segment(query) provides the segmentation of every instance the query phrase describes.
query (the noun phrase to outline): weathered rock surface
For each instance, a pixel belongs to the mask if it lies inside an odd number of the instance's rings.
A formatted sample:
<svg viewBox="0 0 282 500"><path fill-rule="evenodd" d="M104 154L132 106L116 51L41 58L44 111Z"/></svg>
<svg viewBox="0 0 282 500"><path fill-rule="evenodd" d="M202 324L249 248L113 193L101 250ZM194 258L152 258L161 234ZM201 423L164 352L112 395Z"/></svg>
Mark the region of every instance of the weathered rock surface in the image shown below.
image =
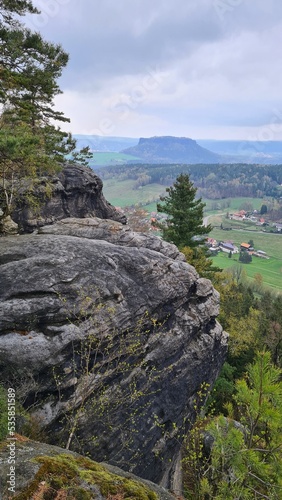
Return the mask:
<svg viewBox="0 0 282 500"><path fill-rule="evenodd" d="M175 500L175 497L163 488L151 482L135 476L116 467L106 464L99 464L77 454L58 447L25 439L21 436L17 436L17 440L4 442L0 450L0 499L5 500L14 497L21 493L26 498L65 498L68 492L68 498L79 498L105 500L110 494L123 496L138 500ZM12 455L15 460L15 495L10 488L14 486L8 482Z"/></svg>
<svg viewBox="0 0 282 500"><path fill-rule="evenodd" d="M1 214L2 215L0 212L0 234L6 235L10 235L17 234L18 232L18 224L13 221L10 215L3 218L1 218Z"/></svg>
<svg viewBox="0 0 282 500"><path fill-rule="evenodd" d="M104 197L102 191L103 184L100 178L94 173L92 169L78 165L68 164L63 169L58 175L50 179L42 178L35 187L34 196L39 202L39 206L35 208L33 203L29 203L23 189L22 195L12 215L15 222L26 232L31 232L39 226L50 224L67 217L75 217L82 218L94 216L96 217L115 220L125 224L126 220L125 216L119 213ZM46 183L48 182L47 196L46 191Z"/></svg>
<svg viewBox="0 0 282 500"><path fill-rule="evenodd" d="M219 296L208 280L199 278L194 268L183 261L183 257L174 246L163 242L160 238L133 233L117 222L94 219L73 220L66 219L52 226L44 227L39 234L6 237L0 240L0 368L5 379L14 384L25 405L46 431L52 443L65 445L71 435L71 449L89 454L95 460L108 462L167 487L178 489L180 481L178 474L179 456L183 435L194 419L202 384L213 384L223 363L227 347L227 336L215 319L219 310Z"/></svg>

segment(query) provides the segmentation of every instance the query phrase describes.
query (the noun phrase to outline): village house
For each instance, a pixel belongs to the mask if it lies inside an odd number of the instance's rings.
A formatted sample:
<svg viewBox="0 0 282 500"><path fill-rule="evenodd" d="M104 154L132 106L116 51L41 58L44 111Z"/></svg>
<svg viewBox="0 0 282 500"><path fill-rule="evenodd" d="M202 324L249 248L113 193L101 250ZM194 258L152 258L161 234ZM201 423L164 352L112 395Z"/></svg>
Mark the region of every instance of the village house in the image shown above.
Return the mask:
<svg viewBox="0 0 282 500"><path fill-rule="evenodd" d="M253 252L253 255L261 258L268 259L269 259L269 256L265 253L267 252L260 250L256 250L258 251Z"/></svg>
<svg viewBox="0 0 282 500"><path fill-rule="evenodd" d="M248 217L248 221L249 220L252 222L256 223L258 221L257 217L253 216L249 216L251 217Z"/></svg>
<svg viewBox="0 0 282 500"><path fill-rule="evenodd" d="M256 224L258 226L264 226L269 224L265 221L265 219L263 218L259 218Z"/></svg>
<svg viewBox="0 0 282 500"><path fill-rule="evenodd" d="M238 253L238 247L233 244L233 242L229 241L225 241L227 242L220 242L219 245L220 249L224 252L231 253L229 252L233 253L231 254Z"/></svg>
<svg viewBox="0 0 282 500"><path fill-rule="evenodd" d="M218 243L216 239L208 237L206 240L206 243L208 247L210 247L214 248L218 246Z"/></svg>
<svg viewBox="0 0 282 500"><path fill-rule="evenodd" d="M243 210L240 210L239 212L232 214L230 214L230 219L236 220L240 220L241 221L246 219L246 216L247 212Z"/></svg>
<svg viewBox="0 0 282 500"><path fill-rule="evenodd" d="M249 251L249 252L254 250L253 246L252 248L250 244L243 242L242 244L241 242L240 249L242 251Z"/></svg>

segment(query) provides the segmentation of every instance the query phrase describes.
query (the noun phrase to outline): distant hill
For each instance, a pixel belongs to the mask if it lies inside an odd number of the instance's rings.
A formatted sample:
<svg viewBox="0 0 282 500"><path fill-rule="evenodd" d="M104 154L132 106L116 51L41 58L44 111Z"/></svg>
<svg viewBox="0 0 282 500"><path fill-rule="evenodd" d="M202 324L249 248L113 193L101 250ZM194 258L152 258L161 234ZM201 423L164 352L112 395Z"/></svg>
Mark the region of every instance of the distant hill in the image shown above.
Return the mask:
<svg viewBox="0 0 282 500"><path fill-rule="evenodd" d="M124 149L138 144L138 139L133 138L121 137L109 137L93 135L82 135L74 134L74 137L77 141L77 145L78 149L88 146L92 152L119 152Z"/></svg>
<svg viewBox="0 0 282 500"><path fill-rule="evenodd" d="M282 164L282 141L248 141L226 140L207 140L200 139L196 141L191 139L166 136L162 137L155 137L144 139L133 138L75 134L74 136L77 141L78 150L88 145L94 154L93 166L99 166L121 164L129 164L133 162L160 163L242 163L265 164ZM123 152L129 156L126 158ZM105 157L101 157L104 153Z"/></svg>
<svg viewBox="0 0 282 500"><path fill-rule="evenodd" d="M242 141L234 140L197 140L198 144L203 147L209 149L209 150L222 156L224 160L232 163L242 161L242 162L262 164L277 164L282 162L282 141L248 141L240 140Z"/></svg>
<svg viewBox="0 0 282 500"><path fill-rule="evenodd" d="M188 164L193 163L218 163L220 160L220 156L202 147L193 139L181 137L164 136L162 137L140 138L138 145L123 150L122 153L141 158L143 161L153 163L184 163Z"/></svg>

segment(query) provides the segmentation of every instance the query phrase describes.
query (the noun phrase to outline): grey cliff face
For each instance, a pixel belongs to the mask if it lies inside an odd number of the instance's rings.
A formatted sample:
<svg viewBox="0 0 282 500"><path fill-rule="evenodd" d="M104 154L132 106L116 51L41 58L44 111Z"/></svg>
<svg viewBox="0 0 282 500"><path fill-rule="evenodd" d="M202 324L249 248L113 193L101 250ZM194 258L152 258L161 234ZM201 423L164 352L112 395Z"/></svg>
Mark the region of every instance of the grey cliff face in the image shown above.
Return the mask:
<svg viewBox="0 0 282 500"><path fill-rule="evenodd" d="M35 189L35 198L39 200L39 207L35 208L28 202L24 192L22 198L18 201L13 214L13 220L22 228L24 232L31 232L39 226L50 224L67 217L73 217L82 218L95 216L100 218L116 220L124 224L126 223L126 217L118 212L104 197L102 191L103 184L100 178L94 173L92 169L78 165L67 164L57 176L49 179L49 192L51 189L51 195L45 195L46 180L43 177Z"/></svg>
<svg viewBox="0 0 282 500"><path fill-rule="evenodd" d="M180 452L183 435L193 422L202 384L213 384L223 363L227 348L227 337L216 320L219 310L219 295L208 280L201 279L176 248L157 237L134 233L118 222L93 218L80 220L68 218L56 224L42 228L39 234L6 237L0 239L0 364L2 376L14 383L26 406L45 430L53 444L65 445L70 438L72 450L87 453L95 460L105 461L166 487L175 487Z"/></svg>

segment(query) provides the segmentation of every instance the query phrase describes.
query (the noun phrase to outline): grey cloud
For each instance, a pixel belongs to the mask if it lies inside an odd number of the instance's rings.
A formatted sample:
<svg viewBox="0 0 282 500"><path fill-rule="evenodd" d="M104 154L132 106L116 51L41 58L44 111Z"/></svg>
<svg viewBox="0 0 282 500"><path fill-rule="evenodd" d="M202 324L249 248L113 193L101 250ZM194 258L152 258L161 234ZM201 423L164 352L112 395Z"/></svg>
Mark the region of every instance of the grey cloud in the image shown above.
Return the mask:
<svg viewBox="0 0 282 500"><path fill-rule="evenodd" d="M260 29L267 24L277 22L277 17L270 8L265 9L265 3L258 0L255 8L250 6L248 1L244 0L221 20L216 11L216 1L199 0L192 2L175 1L145 0L93 0L71 0L66 5L62 5L56 16L52 17L43 29L47 35L61 39L64 47L71 55L69 70L70 74L78 71L82 78L85 73L88 79L92 72L95 79L125 74L134 74L144 70L147 65L158 63L164 67L184 56L188 57L200 46L233 36L241 29ZM227 3L231 0L219 0ZM67 13L68 22L64 22ZM282 3L278 10L282 10Z"/></svg>
<svg viewBox="0 0 282 500"><path fill-rule="evenodd" d="M35 4L46 10L46 5L52 3L57 6L49 17L45 14L45 21L40 30L47 39L61 43L70 54L70 62L62 77L61 88L75 92L86 99L91 96L94 111L96 106L101 116L107 116L108 110L103 110L103 99L111 100L113 95L123 93L127 95L131 88L139 84L150 69L158 68L168 75L157 88L156 96L152 92L133 109L138 114L159 117L176 127L189 121L199 124L214 124L230 126L263 126L279 99L282 80L280 47L282 40L282 2L278 0L257 0L253 2L245 0L128 0L34 0ZM222 11L217 6L226 6Z"/></svg>
<svg viewBox="0 0 282 500"><path fill-rule="evenodd" d="M52 17L42 29L48 37L54 39L55 33L57 41L61 40L65 49L71 54L70 66L83 73L91 67L93 75L97 74L98 78L106 76L140 72L147 65L158 63L164 66L173 60L191 52L197 44L211 42L219 37L221 26L214 12L213 7L206 4L203 11L199 6L192 9L182 1L154 2L147 0L138 1L126 0L118 2L113 0L88 2L75 0L70 0L69 4L62 7L56 16ZM68 23L64 23L66 9L70 9Z"/></svg>

